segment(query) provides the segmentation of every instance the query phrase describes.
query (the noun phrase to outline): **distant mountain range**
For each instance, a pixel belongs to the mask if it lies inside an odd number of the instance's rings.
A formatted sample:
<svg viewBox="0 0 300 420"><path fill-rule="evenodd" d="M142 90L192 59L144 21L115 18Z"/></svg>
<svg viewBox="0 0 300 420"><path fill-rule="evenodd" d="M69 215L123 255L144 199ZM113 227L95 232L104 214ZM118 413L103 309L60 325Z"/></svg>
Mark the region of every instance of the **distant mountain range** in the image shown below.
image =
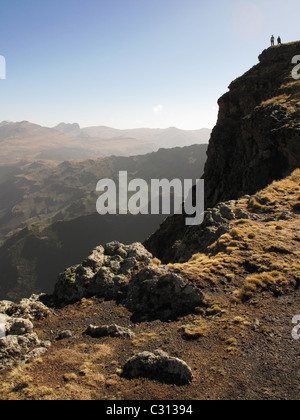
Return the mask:
<svg viewBox="0 0 300 420"><path fill-rule="evenodd" d="M150 153L161 148L168 148L189 146L195 144L207 144L212 130L206 128L198 130L188 131L175 128L161 129L139 129L121 130L108 127L97 127L81 128L77 123L71 124L61 123L53 128L44 127L27 121L19 122L3 121L0 125L0 163L39 160L51 160L60 161L93 158L111 156L131 156Z"/></svg>

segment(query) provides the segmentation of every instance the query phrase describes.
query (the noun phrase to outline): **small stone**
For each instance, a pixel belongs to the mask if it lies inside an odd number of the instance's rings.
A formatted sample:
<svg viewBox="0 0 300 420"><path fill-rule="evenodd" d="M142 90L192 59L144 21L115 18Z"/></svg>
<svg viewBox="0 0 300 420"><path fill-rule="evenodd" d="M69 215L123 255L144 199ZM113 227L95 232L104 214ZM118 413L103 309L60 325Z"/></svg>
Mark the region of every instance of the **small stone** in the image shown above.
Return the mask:
<svg viewBox="0 0 300 420"><path fill-rule="evenodd" d="M249 214L244 211L240 208L237 208L235 211L236 220L237 219L250 219L250 218Z"/></svg>
<svg viewBox="0 0 300 420"><path fill-rule="evenodd" d="M78 378L76 374L74 373L67 373L63 375L63 380L66 382L76 381Z"/></svg>
<svg viewBox="0 0 300 420"><path fill-rule="evenodd" d="M30 360L30 359L34 359L39 358L45 354L48 350L44 347L40 347L38 348L37 348L28 353L25 357L25 362L31 361Z"/></svg>
<svg viewBox="0 0 300 420"><path fill-rule="evenodd" d="M18 318L12 318L7 321L7 334L12 335L20 335L29 334L33 332L33 326L32 322L26 319Z"/></svg>
<svg viewBox="0 0 300 420"><path fill-rule="evenodd" d="M72 332L70 330L67 330L63 331L58 335L57 340L61 340L68 339L72 338L73 336Z"/></svg>
<svg viewBox="0 0 300 420"><path fill-rule="evenodd" d="M86 330L85 334L89 335L94 338L98 338L110 336L111 337L124 338L128 338L132 339L136 337L135 336L134 332L129 329L122 327L119 326L114 324L114 325L99 326L95 326L91 325Z"/></svg>
<svg viewBox="0 0 300 420"><path fill-rule="evenodd" d="M225 203L220 203L219 206L220 211L222 216L223 217L228 220L235 220L235 215L232 210L229 206L230 205L223 204Z"/></svg>

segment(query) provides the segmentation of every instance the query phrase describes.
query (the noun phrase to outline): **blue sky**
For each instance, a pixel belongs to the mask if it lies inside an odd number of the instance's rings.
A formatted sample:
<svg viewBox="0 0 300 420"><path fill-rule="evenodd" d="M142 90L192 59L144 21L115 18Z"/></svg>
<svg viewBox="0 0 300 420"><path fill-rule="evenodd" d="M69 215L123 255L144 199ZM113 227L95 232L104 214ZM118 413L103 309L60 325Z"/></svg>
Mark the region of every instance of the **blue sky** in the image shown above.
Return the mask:
<svg viewBox="0 0 300 420"><path fill-rule="evenodd" d="M216 122L218 109L217 100L226 91L230 82L258 62L258 55L268 46L271 34L282 37L283 43L299 39L300 0L60 0L0 0L0 54L6 58L6 80L0 80L0 120L22 121L27 120L50 127L62 122L78 122L81 126L104 125L120 128L176 126L183 129L212 128Z"/></svg>

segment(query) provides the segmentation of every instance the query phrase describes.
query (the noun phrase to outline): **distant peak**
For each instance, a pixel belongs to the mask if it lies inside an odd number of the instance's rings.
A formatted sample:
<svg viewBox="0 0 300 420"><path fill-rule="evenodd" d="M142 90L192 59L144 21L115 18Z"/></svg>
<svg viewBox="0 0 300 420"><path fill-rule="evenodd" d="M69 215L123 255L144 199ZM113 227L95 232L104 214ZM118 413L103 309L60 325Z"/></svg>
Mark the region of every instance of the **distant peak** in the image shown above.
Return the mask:
<svg viewBox="0 0 300 420"><path fill-rule="evenodd" d="M80 131L81 129L79 124L77 123L65 123L63 122L54 127L55 130L65 133L68 133L76 131Z"/></svg>

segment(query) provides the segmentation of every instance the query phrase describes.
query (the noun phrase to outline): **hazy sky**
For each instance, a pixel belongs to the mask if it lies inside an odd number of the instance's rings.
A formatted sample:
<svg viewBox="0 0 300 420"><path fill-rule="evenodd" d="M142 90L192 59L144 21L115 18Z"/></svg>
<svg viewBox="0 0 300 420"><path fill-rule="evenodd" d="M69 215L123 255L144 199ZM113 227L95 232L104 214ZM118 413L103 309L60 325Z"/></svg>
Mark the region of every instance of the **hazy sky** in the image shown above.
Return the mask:
<svg viewBox="0 0 300 420"><path fill-rule="evenodd" d="M0 80L0 120L28 121L52 127L60 122L78 122L81 126L106 125L121 128L174 126L185 129L211 128L215 125L218 110L217 100L226 91L230 82L258 62L258 56L269 44L270 35L281 36L284 43L299 39L300 0L50 0L0 0L0 55L5 57L7 65L7 80Z"/></svg>

